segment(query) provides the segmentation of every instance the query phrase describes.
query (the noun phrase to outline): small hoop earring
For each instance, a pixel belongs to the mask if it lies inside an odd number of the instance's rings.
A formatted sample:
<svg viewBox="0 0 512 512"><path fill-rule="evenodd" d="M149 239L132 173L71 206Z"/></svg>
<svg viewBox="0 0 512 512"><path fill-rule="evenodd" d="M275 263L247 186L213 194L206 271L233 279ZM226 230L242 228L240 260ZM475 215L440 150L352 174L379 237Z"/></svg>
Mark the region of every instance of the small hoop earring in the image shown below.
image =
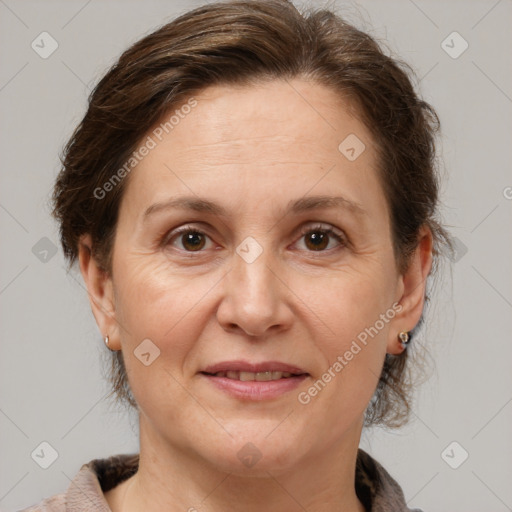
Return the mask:
<svg viewBox="0 0 512 512"><path fill-rule="evenodd" d="M402 348L406 349L408 345L411 340L411 336L409 332L405 331L403 331L398 334L398 338L399 338L402 345Z"/></svg>

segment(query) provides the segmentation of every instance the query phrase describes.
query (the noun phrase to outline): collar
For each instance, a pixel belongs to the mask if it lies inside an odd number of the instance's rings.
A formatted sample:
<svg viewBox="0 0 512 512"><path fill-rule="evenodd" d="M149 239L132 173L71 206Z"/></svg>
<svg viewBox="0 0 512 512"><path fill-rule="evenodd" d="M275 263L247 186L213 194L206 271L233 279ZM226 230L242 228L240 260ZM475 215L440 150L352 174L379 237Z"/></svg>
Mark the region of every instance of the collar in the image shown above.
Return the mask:
<svg viewBox="0 0 512 512"><path fill-rule="evenodd" d="M84 510L95 510L95 512L111 512L105 499L103 493L111 489L137 472L139 460L139 454L121 454L102 459L94 459L83 465L71 483L66 493L66 512L76 512ZM356 463L355 482L356 494L368 512L423 512L419 509L408 509L402 489L380 463L359 447Z"/></svg>

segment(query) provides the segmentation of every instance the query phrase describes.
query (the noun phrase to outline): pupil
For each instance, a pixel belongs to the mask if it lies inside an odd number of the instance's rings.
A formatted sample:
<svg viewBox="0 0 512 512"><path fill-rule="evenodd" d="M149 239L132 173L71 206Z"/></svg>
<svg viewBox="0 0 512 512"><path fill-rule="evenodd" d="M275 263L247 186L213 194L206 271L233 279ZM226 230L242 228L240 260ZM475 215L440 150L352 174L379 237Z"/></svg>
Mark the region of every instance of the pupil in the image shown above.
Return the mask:
<svg viewBox="0 0 512 512"><path fill-rule="evenodd" d="M313 242L313 247L314 249L325 248L326 244L324 243L327 241L328 237L324 233L320 233L316 232L318 233L312 233L310 234L310 238Z"/></svg>
<svg viewBox="0 0 512 512"><path fill-rule="evenodd" d="M201 244L202 240L204 242L201 238L202 235L198 233L194 232L195 233L189 233L185 235L184 234L185 238L184 246L190 248L191 246L192 250L194 250L201 249L204 244L205 243ZM198 247L197 243L198 244L199 242L200 246Z"/></svg>

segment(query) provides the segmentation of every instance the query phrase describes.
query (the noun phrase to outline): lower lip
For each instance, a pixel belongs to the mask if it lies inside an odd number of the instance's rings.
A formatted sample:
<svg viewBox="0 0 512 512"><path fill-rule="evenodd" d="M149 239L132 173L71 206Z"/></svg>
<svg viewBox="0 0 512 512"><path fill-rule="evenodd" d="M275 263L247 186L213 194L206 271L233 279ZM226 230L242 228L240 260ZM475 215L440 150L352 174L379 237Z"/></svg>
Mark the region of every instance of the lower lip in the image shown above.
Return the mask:
<svg viewBox="0 0 512 512"><path fill-rule="evenodd" d="M307 374L294 377L282 378L278 380L268 381L243 381L221 377L216 377L212 375L200 374L215 386L225 392L237 398L252 400L256 401L270 399L280 396L298 387L300 383L306 379Z"/></svg>

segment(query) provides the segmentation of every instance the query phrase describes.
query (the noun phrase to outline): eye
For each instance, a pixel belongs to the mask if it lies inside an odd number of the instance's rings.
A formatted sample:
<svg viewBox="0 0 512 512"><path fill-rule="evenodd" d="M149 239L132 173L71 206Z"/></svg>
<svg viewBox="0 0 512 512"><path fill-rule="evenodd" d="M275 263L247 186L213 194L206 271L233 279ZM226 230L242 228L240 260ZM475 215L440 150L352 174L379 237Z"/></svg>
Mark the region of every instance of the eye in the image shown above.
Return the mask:
<svg viewBox="0 0 512 512"><path fill-rule="evenodd" d="M321 225L307 226L302 229L300 233L301 237L305 237L305 244L308 251L315 252L324 252L333 248L329 248L329 242L333 239L337 241L339 246L346 246L347 242L346 238L341 232L339 233L330 227L324 227ZM201 252L205 247L210 237L205 233L199 229L189 226L185 226L176 230L163 240L163 245L167 246L169 245L176 246L178 243L178 249L191 253L196 252Z"/></svg>
<svg viewBox="0 0 512 512"><path fill-rule="evenodd" d="M206 238L210 238L204 232L198 229L187 226L176 230L168 237L164 241L164 245L175 245L178 241L182 247L177 247L187 252L199 252L206 246ZM170 243L175 239L176 239L174 243Z"/></svg>
<svg viewBox="0 0 512 512"><path fill-rule="evenodd" d="M308 249L314 252L324 252L332 239L336 240L341 246L345 246L347 242L345 236L341 233L339 233L330 227L324 227L321 225L317 225L313 226L307 226L301 230L301 236L305 238L305 244Z"/></svg>

